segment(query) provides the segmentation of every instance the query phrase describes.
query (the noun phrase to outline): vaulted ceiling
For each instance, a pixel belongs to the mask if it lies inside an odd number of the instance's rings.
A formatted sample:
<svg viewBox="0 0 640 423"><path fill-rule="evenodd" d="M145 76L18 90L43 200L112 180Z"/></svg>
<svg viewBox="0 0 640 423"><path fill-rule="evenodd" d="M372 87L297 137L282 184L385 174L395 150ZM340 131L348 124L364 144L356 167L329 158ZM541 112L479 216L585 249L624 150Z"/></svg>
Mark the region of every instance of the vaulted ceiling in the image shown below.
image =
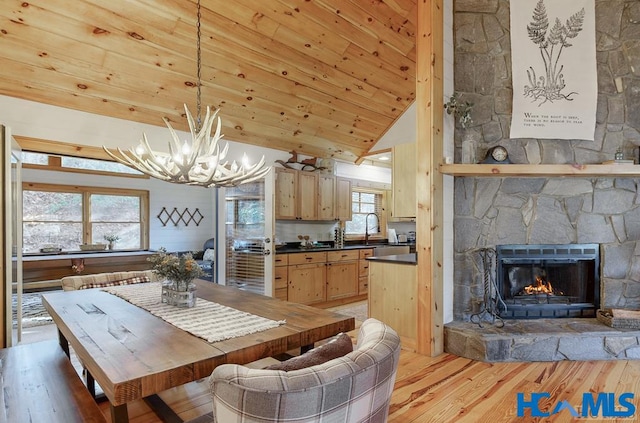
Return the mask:
<svg viewBox="0 0 640 423"><path fill-rule="evenodd" d="M366 155L377 141L413 101L415 96L415 53L416 0L201 0L202 104L219 108L225 137L231 140L319 157L332 157L354 162ZM195 0L1 0L0 5L0 94L163 127L162 117L167 117L176 129L188 130L183 104L196 114L196 24L197 8Z"/></svg>

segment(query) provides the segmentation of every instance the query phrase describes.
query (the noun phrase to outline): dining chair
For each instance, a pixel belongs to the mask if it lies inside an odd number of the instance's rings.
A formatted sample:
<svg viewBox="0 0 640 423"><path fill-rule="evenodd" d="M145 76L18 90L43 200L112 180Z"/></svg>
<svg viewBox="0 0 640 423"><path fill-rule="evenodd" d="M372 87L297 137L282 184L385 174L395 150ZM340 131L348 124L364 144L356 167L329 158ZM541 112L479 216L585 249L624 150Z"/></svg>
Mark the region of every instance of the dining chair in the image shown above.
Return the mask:
<svg viewBox="0 0 640 423"><path fill-rule="evenodd" d="M291 371L255 369L233 364L225 364L215 368L209 379L213 405L213 422L222 423L291 422L386 422L397 370L400 351L400 338L390 326L370 317L361 324L355 349L346 355L310 367Z"/></svg>

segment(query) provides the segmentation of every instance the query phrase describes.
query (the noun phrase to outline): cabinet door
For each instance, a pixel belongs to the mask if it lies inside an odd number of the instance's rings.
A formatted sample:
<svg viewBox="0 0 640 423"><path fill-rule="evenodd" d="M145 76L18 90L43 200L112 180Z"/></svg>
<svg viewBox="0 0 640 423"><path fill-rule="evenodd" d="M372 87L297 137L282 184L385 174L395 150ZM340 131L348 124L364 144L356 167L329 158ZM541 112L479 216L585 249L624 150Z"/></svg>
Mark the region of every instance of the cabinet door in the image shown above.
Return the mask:
<svg viewBox="0 0 640 423"><path fill-rule="evenodd" d="M336 178L336 199L335 203L336 213L336 218L341 221L350 221L352 218L352 192L351 181L343 178Z"/></svg>
<svg viewBox="0 0 640 423"><path fill-rule="evenodd" d="M274 297L281 300L288 300L288 266L279 266L274 268Z"/></svg>
<svg viewBox="0 0 640 423"><path fill-rule="evenodd" d="M318 179L318 174L307 172L298 172L298 219L307 220L317 220L317 213L318 197L317 193Z"/></svg>
<svg viewBox="0 0 640 423"><path fill-rule="evenodd" d="M322 263L316 264L288 266L288 301L304 304L312 304L326 301L326 264Z"/></svg>
<svg viewBox="0 0 640 423"><path fill-rule="evenodd" d="M392 215L394 218L407 217L415 217L417 213L416 186L417 158L416 160L416 143L399 144L393 147L393 165L392 180L393 202Z"/></svg>
<svg viewBox="0 0 640 423"><path fill-rule="evenodd" d="M298 172L292 169L276 168L275 197L275 219L296 219L298 216L297 204L298 178Z"/></svg>
<svg viewBox="0 0 640 423"><path fill-rule="evenodd" d="M327 300L333 300L358 295L358 287L359 283L358 272L358 261L345 261L341 262L327 263Z"/></svg>
<svg viewBox="0 0 640 423"><path fill-rule="evenodd" d="M334 220L336 217L335 204L336 182L336 177L329 175L318 175L318 205L317 216L318 220Z"/></svg>

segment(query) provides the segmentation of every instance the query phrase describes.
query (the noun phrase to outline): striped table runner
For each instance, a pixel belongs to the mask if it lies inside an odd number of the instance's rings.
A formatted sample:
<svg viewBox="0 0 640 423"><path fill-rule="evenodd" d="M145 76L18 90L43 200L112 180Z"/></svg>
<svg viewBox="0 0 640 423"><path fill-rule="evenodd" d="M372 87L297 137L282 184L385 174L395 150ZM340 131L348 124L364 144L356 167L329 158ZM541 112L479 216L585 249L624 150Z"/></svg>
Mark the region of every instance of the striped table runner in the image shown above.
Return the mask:
<svg viewBox="0 0 640 423"><path fill-rule="evenodd" d="M128 285L104 288L104 291L117 296L143 309L177 327L211 343L258 332L277 327L285 323L285 321L275 321L231 308L223 305L198 298L195 307L189 308L181 308L161 302L161 283L157 282Z"/></svg>

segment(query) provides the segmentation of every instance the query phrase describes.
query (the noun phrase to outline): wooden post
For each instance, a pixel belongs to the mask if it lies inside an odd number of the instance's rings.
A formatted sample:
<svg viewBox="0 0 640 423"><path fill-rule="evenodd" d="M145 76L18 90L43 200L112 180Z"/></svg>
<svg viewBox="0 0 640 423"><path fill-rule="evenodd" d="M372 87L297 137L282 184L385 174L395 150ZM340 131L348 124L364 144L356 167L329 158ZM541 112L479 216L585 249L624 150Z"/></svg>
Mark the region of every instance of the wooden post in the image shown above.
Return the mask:
<svg viewBox="0 0 640 423"><path fill-rule="evenodd" d="M417 232L417 270L418 290L417 328L418 332L417 353L433 356L443 353L443 275L442 268L443 252L442 248L443 234L443 178L438 168L443 156L442 135L443 109L443 0L419 0L418 3L416 88L417 122L417 156L418 160L416 180L417 216L416 222Z"/></svg>

